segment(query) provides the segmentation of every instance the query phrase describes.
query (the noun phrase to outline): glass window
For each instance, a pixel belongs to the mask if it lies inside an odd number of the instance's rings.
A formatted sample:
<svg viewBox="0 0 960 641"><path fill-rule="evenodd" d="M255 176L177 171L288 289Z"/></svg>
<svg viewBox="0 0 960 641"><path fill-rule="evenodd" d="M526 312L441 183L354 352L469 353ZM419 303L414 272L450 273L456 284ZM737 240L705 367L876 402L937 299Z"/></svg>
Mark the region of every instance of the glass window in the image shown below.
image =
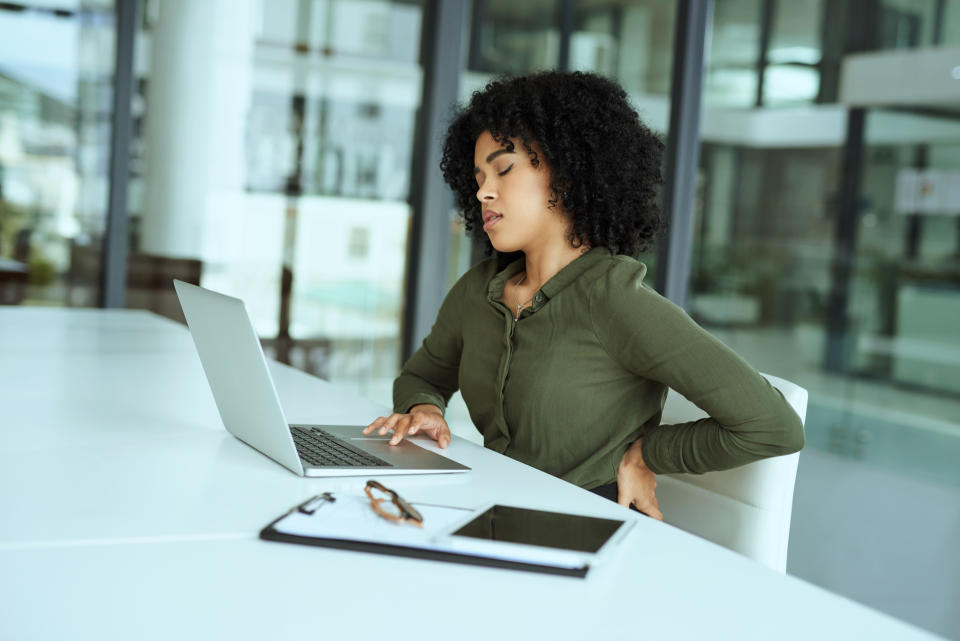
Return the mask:
<svg viewBox="0 0 960 641"><path fill-rule="evenodd" d="M134 231L129 266L128 304L180 318L177 300L167 284L173 276L243 298L269 355L333 381L343 383L384 404L392 404L391 381L399 369L400 329L410 208L408 202L414 121L421 94L420 44L421 10L420 3L382 0L285 0L279 3L167 0L160 6L146 4L139 69L138 171L131 179L130 214Z"/></svg>
<svg viewBox="0 0 960 641"><path fill-rule="evenodd" d="M767 64L780 64L797 63L813 65L821 60L821 41L820 34L824 8L824 0L804 0L797 2L776 2L767 54Z"/></svg>
<svg viewBox="0 0 960 641"><path fill-rule="evenodd" d="M726 0L714 3L712 23L707 40L712 44L705 52L705 83L703 89L704 99L713 106L725 106L742 107L751 106L756 102L757 84L756 70L760 53L760 22L761 0Z"/></svg>
<svg viewBox="0 0 960 641"><path fill-rule="evenodd" d="M676 4L668 0L626 0L618 2L577 2L577 27L571 42L570 68L591 71L608 76L618 81L636 103L646 96L668 97L670 92L672 65L674 24ZM648 123L659 131L666 131L666 124L657 113L657 121Z"/></svg>
<svg viewBox="0 0 960 641"><path fill-rule="evenodd" d="M862 111L835 104L817 103L821 52L820 17L841 16L838 2L775 3L764 74L762 107L752 105L747 92L721 91L708 77L701 129L701 164L689 310L696 320L764 372L791 380L809 390L805 449L800 456L788 572L944 635L956 629L957 618L918 604L948 602L957 590L932 569L946 563L956 568L957 554L952 544L934 544L908 559L891 561L886 551L922 532L926 540L955 540L956 524L943 516L943 500L955 502L960 486L960 336L960 191L960 113L954 104L933 103L909 107L894 102ZM933 37L934 2L881 2L876 47L884 50L929 46ZM736 67L757 79L757 68L748 69L745 44L723 34L735 24L752 43L760 34L744 23L761 23L751 3L717 2L707 72ZM849 44L863 24L839 20L823 26ZM906 520L890 512L893 496L908 497L910 516ZM830 52L841 67L848 51ZM864 82L889 83L889 78L879 77ZM863 134L850 124L864 121Z"/></svg>
<svg viewBox="0 0 960 641"><path fill-rule="evenodd" d="M854 324L846 368L860 377L889 384L898 393L911 392L911 406L927 397L960 395L960 335L955 322L960 312L960 170L960 118L931 117L922 113L876 109L867 114L862 191L864 206L858 223L858 296L852 300ZM901 457L899 453L887 451L888 463L913 474L949 482L960 480L954 463L960 456L960 439L920 430L911 436L916 456ZM960 400L951 404L935 403L923 412L946 422L955 421Z"/></svg>
<svg viewBox="0 0 960 641"><path fill-rule="evenodd" d="M939 23L939 30L935 30L934 43L937 45L953 46L960 45L960 0L946 0L943 4L943 14L942 19Z"/></svg>
<svg viewBox="0 0 960 641"><path fill-rule="evenodd" d="M30 2L18 5L0 5L0 304L63 305L93 306L98 304L101 242L106 220L115 32L112 2L62 3Z"/></svg>
<svg viewBox="0 0 960 641"><path fill-rule="evenodd" d="M509 73L516 74L555 68L558 63L561 43L561 35L559 23L560 0L533 0L526 2L513 2L509 0L478 0L474 3L469 54L468 68L473 71L489 74Z"/></svg>
<svg viewBox="0 0 960 641"><path fill-rule="evenodd" d="M879 49L902 49L929 46L935 43L936 32L939 27L937 23L942 18L937 16L937 8L938 0L881 0L878 7Z"/></svg>
<svg viewBox="0 0 960 641"><path fill-rule="evenodd" d="M820 71L819 66L822 57L821 34L824 6L823 0L805 0L800 2L778 2L773 5L775 9L765 61L762 102L765 106L785 105L815 102L820 89Z"/></svg>

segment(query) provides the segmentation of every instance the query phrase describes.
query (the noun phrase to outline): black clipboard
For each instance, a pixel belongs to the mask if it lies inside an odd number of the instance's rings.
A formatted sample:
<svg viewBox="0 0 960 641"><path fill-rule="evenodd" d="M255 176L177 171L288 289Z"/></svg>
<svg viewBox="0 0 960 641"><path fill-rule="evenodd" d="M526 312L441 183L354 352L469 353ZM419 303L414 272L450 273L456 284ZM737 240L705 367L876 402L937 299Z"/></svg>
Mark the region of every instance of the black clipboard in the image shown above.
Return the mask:
<svg viewBox="0 0 960 641"><path fill-rule="evenodd" d="M260 530L259 538L268 541L288 543L436 561L497 568L571 577L585 578L589 569L589 564L578 567L563 567L538 563L528 563L463 553L432 549L394 542L375 542L344 534L298 534L285 527L285 521L294 518L302 521L306 517L322 518L324 509L343 497L325 493L295 506ZM408 528L413 526L391 524L391 527ZM425 505L413 503L422 511Z"/></svg>

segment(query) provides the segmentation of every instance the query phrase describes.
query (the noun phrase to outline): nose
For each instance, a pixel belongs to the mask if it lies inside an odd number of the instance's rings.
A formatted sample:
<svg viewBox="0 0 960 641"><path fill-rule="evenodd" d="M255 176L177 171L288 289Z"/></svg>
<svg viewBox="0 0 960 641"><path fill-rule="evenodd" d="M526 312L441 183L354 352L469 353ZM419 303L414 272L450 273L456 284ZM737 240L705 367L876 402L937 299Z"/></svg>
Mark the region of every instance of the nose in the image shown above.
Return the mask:
<svg viewBox="0 0 960 641"><path fill-rule="evenodd" d="M477 199L482 203L491 201L496 198L496 191L491 180L486 180L477 188Z"/></svg>

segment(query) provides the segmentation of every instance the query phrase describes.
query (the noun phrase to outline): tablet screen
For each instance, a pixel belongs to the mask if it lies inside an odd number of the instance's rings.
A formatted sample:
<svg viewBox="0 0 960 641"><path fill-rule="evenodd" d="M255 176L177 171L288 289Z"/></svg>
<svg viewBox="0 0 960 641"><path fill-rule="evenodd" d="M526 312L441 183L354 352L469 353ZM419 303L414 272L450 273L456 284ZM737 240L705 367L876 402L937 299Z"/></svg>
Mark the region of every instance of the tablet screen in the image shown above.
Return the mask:
<svg viewBox="0 0 960 641"><path fill-rule="evenodd" d="M624 522L624 521L495 505L453 533L453 535L496 541L534 545L592 553L596 553Z"/></svg>

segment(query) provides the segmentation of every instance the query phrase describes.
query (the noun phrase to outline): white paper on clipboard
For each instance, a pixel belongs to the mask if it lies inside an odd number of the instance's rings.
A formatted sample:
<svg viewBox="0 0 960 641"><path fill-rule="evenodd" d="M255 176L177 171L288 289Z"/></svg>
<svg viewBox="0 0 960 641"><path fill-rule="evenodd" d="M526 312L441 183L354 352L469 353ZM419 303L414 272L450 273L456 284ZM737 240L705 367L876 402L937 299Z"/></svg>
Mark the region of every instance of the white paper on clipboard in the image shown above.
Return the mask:
<svg viewBox="0 0 960 641"><path fill-rule="evenodd" d="M437 549L430 541L435 534L475 511L469 508L412 503L424 518L423 529L407 523L396 523L380 517L371 509L369 499L365 496L337 494L335 502L326 503L311 515L295 511L273 525L274 529L281 533L312 538L326 538L415 547L427 549Z"/></svg>

